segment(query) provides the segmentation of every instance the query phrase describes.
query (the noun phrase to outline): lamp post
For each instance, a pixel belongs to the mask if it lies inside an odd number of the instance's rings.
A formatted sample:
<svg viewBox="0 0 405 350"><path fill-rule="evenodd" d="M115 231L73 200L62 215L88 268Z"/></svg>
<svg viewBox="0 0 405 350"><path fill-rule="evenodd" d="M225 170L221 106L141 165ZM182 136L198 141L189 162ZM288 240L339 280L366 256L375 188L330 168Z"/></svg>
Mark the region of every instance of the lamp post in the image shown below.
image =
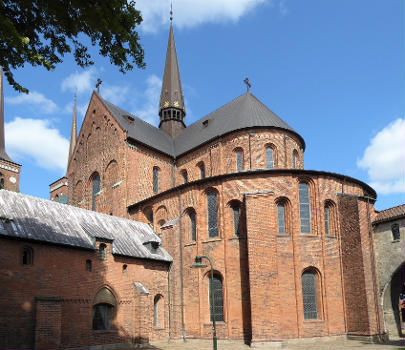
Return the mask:
<svg viewBox="0 0 405 350"><path fill-rule="evenodd" d="M202 258L204 258L208 260L210 265L211 270L210 289L210 297L211 295L210 301L212 313L212 318L213 340L213 350L217 350L217 342L216 331L215 310L214 298L213 287L213 279L214 275L213 270L213 265L211 260L208 256L204 256L196 255L195 259L195 263L191 265L191 268L204 268L208 266L202 262Z"/></svg>

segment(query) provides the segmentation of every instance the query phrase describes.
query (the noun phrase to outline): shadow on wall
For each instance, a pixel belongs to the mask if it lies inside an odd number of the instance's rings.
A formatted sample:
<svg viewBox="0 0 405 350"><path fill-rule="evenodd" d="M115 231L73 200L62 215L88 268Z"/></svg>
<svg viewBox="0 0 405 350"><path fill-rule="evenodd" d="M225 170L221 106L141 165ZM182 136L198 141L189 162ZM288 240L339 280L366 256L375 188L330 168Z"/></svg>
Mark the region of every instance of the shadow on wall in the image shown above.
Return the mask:
<svg viewBox="0 0 405 350"><path fill-rule="evenodd" d="M397 334L401 337L405 337L403 327L404 329L405 317L405 309L400 309L399 305L400 295L401 293L405 293L405 263L403 263L396 271L393 275L390 283L391 301L391 305L392 309L395 319Z"/></svg>
<svg viewBox="0 0 405 350"><path fill-rule="evenodd" d="M27 219L18 223L26 230L30 229L33 237L58 237L59 245L42 243L32 240L8 238L1 237L0 268L0 349L50 349L109 344L132 343L144 343L150 340L141 336L136 304L140 302L133 284L134 273L125 282L120 281L114 285L106 279L107 268L121 266L111 254L111 241L96 241L96 247L105 244L104 253L99 250L72 248L61 244L78 244L89 247L89 243L82 238L61 235L58 231L36 219ZM128 267L139 263L137 259L129 258L124 262ZM11 224L5 224L6 231L12 229Z"/></svg>

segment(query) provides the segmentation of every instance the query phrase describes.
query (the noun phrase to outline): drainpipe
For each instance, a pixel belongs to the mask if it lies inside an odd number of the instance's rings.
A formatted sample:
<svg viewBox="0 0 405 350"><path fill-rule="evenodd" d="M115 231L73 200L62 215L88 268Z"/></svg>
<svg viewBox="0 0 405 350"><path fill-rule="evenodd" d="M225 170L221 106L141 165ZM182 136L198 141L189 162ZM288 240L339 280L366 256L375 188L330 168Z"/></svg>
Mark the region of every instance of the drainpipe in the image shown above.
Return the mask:
<svg viewBox="0 0 405 350"><path fill-rule="evenodd" d="M374 243L371 226L370 207L370 197L368 196L366 197L367 201L367 211L368 225L370 245L370 251L372 266L371 272L372 272L373 285L374 297L374 302L376 310L376 316L377 326L378 338L380 342L382 339L381 329L380 324L380 310L378 300L378 292L377 287L376 268L374 247Z"/></svg>
<svg viewBox="0 0 405 350"><path fill-rule="evenodd" d="M170 342L171 338L171 302L170 283L170 276L171 268L173 264L173 262L172 262L169 264L167 281L168 283L168 327L168 342Z"/></svg>
<svg viewBox="0 0 405 350"><path fill-rule="evenodd" d="M183 342L186 342L185 328L184 311L184 297L183 284L184 286L183 277L184 279L183 272L183 243L182 230L181 209L181 201L180 194L179 192L178 199L178 211L180 219L179 222L179 245L180 253L179 257L180 261L180 287L181 309L181 314L182 334Z"/></svg>

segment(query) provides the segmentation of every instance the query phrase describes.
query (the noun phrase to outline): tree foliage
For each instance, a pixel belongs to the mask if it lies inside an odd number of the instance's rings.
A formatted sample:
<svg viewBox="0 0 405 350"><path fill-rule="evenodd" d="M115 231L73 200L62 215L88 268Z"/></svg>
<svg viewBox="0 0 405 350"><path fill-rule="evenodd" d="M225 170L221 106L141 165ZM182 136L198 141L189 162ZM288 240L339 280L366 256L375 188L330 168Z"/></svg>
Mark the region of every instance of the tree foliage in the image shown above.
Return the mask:
<svg viewBox="0 0 405 350"><path fill-rule="evenodd" d="M18 91L28 93L27 89L14 80L12 71L28 63L34 66L42 66L49 70L53 69L55 65L62 62L65 54L72 53L77 64L82 68L94 64L87 48L82 42L86 35L90 40L92 45L99 47L99 53L110 60L123 73L134 68L133 63L139 68L145 67L143 50L139 43L139 36L135 28L141 23L142 19L139 11L135 9L135 2L123 0L0 0L0 63L10 84Z"/></svg>

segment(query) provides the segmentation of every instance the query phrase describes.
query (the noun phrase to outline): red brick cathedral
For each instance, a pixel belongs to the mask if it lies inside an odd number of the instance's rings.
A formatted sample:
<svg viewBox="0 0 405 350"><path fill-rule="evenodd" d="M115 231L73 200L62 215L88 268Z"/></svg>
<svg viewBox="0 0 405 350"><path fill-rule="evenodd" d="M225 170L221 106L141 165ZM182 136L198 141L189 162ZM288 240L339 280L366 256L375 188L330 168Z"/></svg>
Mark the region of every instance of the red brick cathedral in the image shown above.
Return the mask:
<svg viewBox="0 0 405 350"><path fill-rule="evenodd" d="M63 329L71 327L75 319L80 321L83 340L74 342L76 346L114 343L103 333L97 341L93 322L99 322L105 331L112 324L132 335L131 341L165 339L212 338L212 319L215 318L218 338L240 340L253 344L285 341L289 339L351 335L373 337L381 333L382 322L376 285L371 224L374 213L375 191L365 183L350 177L324 171L304 170L305 140L251 93L247 82L247 92L188 126L172 26L169 37L158 113L160 122L157 128L103 99L98 92L93 93L78 137L74 113L68 165L66 176L50 185L50 198L77 207L106 214L101 217L105 220L110 215L149 224L161 238L148 241L152 255L136 256L120 252L109 236L95 235L96 249L100 250L100 243L107 245L108 263L104 264L98 285L87 282L87 293L80 276L71 282L79 285L90 310L93 305L105 305L99 320L94 321L95 309L81 313L80 301L71 301L78 313L73 313L62 295L62 345L69 347L69 337L63 338ZM123 283L121 265L130 266L129 260L134 264L144 264L146 273L136 288L140 294L151 291L150 296L132 304L128 284ZM208 261L203 258L208 267L200 269L191 269L197 255L207 256L212 260L214 273L212 281ZM140 273L125 267L129 283L137 283ZM154 249L162 249L161 262L147 263L145 259L153 258ZM210 309L210 279L212 284L215 313ZM100 297L97 291L103 284L107 288ZM95 222L89 213L89 223ZM124 228L117 224L116 232Z"/></svg>

